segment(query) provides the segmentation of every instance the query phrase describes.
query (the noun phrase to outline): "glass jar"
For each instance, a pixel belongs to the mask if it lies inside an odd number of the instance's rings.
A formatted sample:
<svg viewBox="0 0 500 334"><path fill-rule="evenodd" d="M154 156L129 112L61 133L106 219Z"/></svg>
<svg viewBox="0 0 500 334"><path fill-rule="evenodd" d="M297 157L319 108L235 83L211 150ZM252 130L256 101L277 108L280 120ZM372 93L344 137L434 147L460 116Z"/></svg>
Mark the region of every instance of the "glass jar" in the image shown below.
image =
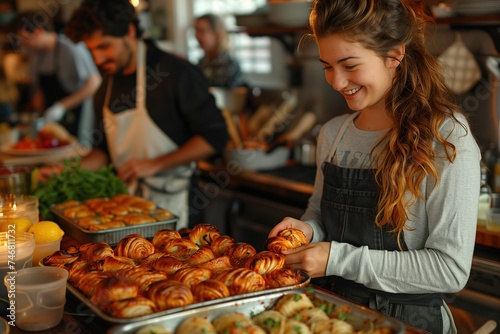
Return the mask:
<svg viewBox="0 0 500 334"><path fill-rule="evenodd" d="M6 220L14 218L27 218L33 224L37 223L39 220L38 197L27 195L3 194L0 197L0 223Z"/></svg>

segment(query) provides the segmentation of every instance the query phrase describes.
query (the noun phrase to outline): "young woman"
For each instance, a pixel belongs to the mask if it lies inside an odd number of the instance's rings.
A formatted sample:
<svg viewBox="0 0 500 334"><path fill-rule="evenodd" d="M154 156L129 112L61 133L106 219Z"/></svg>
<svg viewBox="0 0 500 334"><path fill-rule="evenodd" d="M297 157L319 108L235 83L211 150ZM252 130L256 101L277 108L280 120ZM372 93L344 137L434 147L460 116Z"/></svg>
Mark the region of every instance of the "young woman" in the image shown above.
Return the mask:
<svg viewBox="0 0 500 334"><path fill-rule="evenodd" d="M310 244L286 252L286 263L304 271L314 278L325 277L321 280L333 291L417 327L433 333L456 333L451 313L443 300L442 294L457 292L463 288L469 276L475 239L480 168L480 152L464 115L452 101L436 59L427 52L424 46L425 21L419 9L410 7L410 0L316 0L309 20L317 43L327 82L344 97L353 113L335 117L324 125L318 137L317 163L318 167L314 190L305 213L299 220L287 217L271 230L269 238L286 228L298 228L306 234Z"/></svg>

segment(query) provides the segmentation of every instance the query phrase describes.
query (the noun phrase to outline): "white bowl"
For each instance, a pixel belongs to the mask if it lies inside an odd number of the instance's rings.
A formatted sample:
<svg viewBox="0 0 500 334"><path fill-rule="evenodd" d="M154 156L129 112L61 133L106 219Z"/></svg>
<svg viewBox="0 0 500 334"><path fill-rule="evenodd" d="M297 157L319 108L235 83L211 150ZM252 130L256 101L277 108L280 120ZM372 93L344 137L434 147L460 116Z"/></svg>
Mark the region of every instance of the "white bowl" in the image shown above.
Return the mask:
<svg viewBox="0 0 500 334"><path fill-rule="evenodd" d="M231 164L231 169L240 168L244 170L265 170L278 168L286 165L290 155L290 149L286 147L277 147L272 152L268 153L261 149L226 149L224 153L224 157L226 164Z"/></svg>
<svg viewBox="0 0 500 334"><path fill-rule="evenodd" d="M293 0L289 1L277 0L270 0L268 4L269 8L268 17L268 21L275 25L286 26L304 26L308 24L309 20L309 16L313 3L312 1L308 0Z"/></svg>

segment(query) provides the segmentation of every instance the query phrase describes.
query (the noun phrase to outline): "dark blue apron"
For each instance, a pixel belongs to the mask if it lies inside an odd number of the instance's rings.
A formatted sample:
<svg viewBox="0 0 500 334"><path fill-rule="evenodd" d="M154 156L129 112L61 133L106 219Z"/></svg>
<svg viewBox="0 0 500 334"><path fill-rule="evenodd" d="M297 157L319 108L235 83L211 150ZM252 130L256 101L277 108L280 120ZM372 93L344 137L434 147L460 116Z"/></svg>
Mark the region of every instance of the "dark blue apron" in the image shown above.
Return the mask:
<svg viewBox="0 0 500 334"><path fill-rule="evenodd" d="M379 227L374 223L379 192L374 176L374 170L342 168L332 164L334 152L349 123L358 114L353 114L343 125L336 138L329 158L321 165L324 176L323 194L321 202L321 212L327 235L327 240L351 244L355 246L366 246L370 249L393 251L399 251L396 234L389 231L389 227ZM411 326L435 333L443 333L443 323L441 308L443 304L442 295L438 293L432 294L399 294L370 289L361 284L335 276L329 276L321 282L330 290L349 299L410 324ZM408 251L402 234L400 240L404 251ZM415 270L427 270L424 268L415 268Z"/></svg>

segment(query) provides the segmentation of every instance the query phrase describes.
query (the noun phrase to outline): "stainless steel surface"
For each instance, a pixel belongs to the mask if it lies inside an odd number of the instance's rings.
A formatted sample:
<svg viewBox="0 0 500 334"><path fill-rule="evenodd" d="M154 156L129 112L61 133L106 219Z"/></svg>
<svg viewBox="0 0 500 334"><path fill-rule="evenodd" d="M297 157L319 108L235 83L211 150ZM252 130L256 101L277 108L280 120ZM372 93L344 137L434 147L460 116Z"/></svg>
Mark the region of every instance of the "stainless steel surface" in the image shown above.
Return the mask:
<svg viewBox="0 0 500 334"><path fill-rule="evenodd" d="M121 227L98 231L90 231L82 228L76 224L76 222L65 217L58 211L52 208L51 211L56 217L56 221L66 233L81 243L96 242L105 242L111 245L117 244L122 238L130 234L137 233L147 238L152 238L159 229L176 229L176 225L178 218L177 216L169 220L160 221L151 223Z"/></svg>
<svg viewBox="0 0 500 334"><path fill-rule="evenodd" d="M4 171L0 176L0 194L24 194L26 195L31 193L31 186L32 172L35 167L33 166L21 166L5 165L1 165L0 169ZM10 174L5 174L8 172Z"/></svg>
<svg viewBox="0 0 500 334"><path fill-rule="evenodd" d="M176 328L181 322L189 317L197 316L205 318L211 321L220 316L231 313L240 312L248 316L255 315L269 308L281 297L287 294L306 292L306 288L292 290L272 293L261 296L237 300L191 310L187 310L176 314L168 315L147 320L121 325L116 325L109 330L107 334L131 334L135 333L140 329L149 325L159 325L164 327L174 333ZM405 333L405 325L399 321L368 309L349 302L323 290L315 289L314 292L316 296L324 301L335 304L338 307L342 305L350 306L352 313L351 321L358 322L369 321L377 327L388 327L394 330L394 333L399 334Z"/></svg>
<svg viewBox="0 0 500 334"><path fill-rule="evenodd" d="M114 317L106 313L96 305L92 303L89 299L69 283L67 285L67 289L99 317L111 323L133 323L143 321L149 323L154 318L188 311L196 309L210 307L219 304L228 304L233 305L239 300L249 298L261 298L261 296L274 293L280 293L305 287L310 283L310 278L307 274L303 273L303 281L300 283L295 285L266 290L250 293L233 296L226 298L222 298L215 300L198 303L194 303L190 305L154 313L153 314L132 318L120 318Z"/></svg>

